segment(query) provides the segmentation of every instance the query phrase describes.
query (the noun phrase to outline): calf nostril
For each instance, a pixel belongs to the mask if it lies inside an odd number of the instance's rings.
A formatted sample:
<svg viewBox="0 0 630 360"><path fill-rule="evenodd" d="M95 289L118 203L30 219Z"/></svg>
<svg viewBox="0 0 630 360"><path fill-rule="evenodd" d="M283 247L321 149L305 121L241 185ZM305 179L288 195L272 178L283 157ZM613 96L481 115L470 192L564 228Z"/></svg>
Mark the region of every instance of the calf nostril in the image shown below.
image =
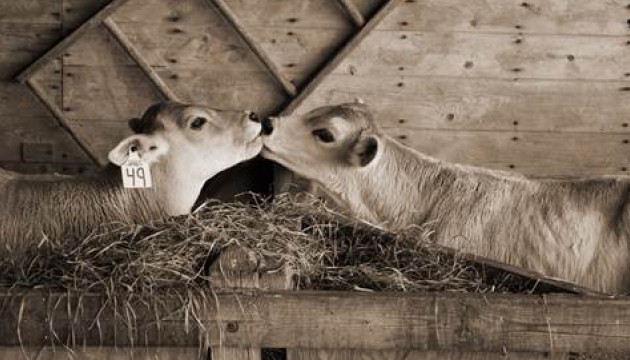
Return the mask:
<svg viewBox="0 0 630 360"><path fill-rule="evenodd" d="M248 118L252 121L259 123L260 123L260 119L258 115L254 112L249 112Z"/></svg>
<svg viewBox="0 0 630 360"><path fill-rule="evenodd" d="M267 117L262 120L262 126L261 133L264 135L271 135L271 134L273 131L273 126L271 118Z"/></svg>

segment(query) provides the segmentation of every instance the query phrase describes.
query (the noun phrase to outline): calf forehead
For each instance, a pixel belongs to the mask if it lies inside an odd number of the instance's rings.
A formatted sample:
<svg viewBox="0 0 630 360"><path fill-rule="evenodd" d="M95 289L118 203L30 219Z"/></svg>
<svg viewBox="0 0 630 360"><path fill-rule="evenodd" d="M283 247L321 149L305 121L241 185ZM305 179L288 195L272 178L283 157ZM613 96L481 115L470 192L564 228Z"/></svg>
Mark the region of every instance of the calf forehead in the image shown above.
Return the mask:
<svg viewBox="0 0 630 360"><path fill-rule="evenodd" d="M368 110L362 104L343 104L345 105L325 107L313 110L311 113L307 114L306 119L309 124L316 126L325 124L336 118L340 118L352 123L359 125L368 125L370 122L370 115Z"/></svg>
<svg viewBox="0 0 630 360"><path fill-rule="evenodd" d="M189 105L175 102L165 102L152 105L147 109L139 121L138 126L141 133L150 134L159 130L170 128L174 125L178 127L184 126L185 121L186 109L190 107Z"/></svg>

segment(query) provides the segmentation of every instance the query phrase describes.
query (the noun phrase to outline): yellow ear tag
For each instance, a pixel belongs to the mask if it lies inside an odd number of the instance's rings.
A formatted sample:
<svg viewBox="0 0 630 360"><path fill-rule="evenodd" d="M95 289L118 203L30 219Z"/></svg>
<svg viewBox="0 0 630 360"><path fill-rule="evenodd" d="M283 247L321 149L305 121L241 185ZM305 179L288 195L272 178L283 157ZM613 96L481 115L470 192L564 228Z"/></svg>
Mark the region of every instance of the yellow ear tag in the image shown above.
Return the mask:
<svg viewBox="0 0 630 360"><path fill-rule="evenodd" d="M123 188L148 188L152 187L152 180L149 165L142 161L137 151L130 151L127 161L121 165L121 171L123 182Z"/></svg>

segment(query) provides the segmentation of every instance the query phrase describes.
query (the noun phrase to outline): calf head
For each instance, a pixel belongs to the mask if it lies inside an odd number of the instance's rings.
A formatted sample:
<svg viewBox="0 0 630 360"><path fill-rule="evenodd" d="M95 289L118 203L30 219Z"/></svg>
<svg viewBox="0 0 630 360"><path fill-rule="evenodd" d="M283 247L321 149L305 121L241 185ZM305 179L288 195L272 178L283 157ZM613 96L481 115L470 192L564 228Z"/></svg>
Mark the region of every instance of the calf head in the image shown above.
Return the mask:
<svg viewBox="0 0 630 360"><path fill-rule="evenodd" d="M265 119L263 123L263 156L279 163L302 176L319 182L330 188L347 176L370 167L377 159L379 152L379 131L367 106L359 102L317 108L305 114Z"/></svg>
<svg viewBox="0 0 630 360"><path fill-rule="evenodd" d="M261 126L253 111L232 111L220 110L202 106L190 105L174 102L157 103L147 109L142 118L130 120L129 126L136 133L121 141L109 154L109 161L120 166L126 162L131 152L136 152L145 163L149 164L156 180L157 192L167 192L167 211L173 215L188 212L193 204L204 182L218 173L255 156L261 151L262 142L259 136Z"/></svg>

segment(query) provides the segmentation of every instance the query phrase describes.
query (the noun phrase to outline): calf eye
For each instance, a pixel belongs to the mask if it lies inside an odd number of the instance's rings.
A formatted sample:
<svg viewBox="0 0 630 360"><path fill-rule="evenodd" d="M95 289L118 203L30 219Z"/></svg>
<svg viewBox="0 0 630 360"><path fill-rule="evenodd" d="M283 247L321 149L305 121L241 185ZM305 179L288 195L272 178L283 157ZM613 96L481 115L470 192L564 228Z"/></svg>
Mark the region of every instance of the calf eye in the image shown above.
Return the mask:
<svg viewBox="0 0 630 360"><path fill-rule="evenodd" d="M190 127L191 129L196 130L200 130L207 121L205 118L201 117L197 117L191 122Z"/></svg>
<svg viewBox="0 0 630 360"><path fill-rule="evenodd" d="M334 137L332 133L327 129L317 129L312 131L312 134L320 141L324 143L329 143L334 142Z"/></svg>

